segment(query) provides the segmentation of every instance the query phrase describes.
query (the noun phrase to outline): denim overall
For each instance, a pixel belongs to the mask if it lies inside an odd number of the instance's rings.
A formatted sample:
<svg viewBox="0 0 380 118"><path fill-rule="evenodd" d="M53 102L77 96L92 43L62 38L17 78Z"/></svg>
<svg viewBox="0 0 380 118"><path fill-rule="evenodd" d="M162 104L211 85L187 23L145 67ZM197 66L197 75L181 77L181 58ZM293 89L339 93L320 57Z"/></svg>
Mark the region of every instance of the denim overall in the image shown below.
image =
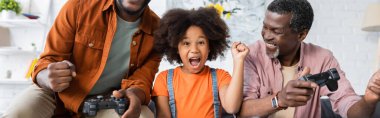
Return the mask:
<svg viewBox="0 0 380 118"><path fill-rule="evenodd" d="M218 96L220 95L218 95L216 71L215 69L211 68L212 78L212 86L213 98L214 114L215 118L220 118L219 113L221 103L220 102ZM172 118L176 118L176 109L174 96L173 83L173 69L169 69L167 83L168 83L169 101L170 109Z"/></svg>

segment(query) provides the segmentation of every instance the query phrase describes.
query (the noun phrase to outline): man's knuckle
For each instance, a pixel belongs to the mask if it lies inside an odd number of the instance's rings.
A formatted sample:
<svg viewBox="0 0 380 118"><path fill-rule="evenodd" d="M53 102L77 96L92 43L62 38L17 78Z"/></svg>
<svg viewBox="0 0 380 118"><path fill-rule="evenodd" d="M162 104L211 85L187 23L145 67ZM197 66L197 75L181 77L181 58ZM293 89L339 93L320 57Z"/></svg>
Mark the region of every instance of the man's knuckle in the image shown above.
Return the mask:
<svg viewBox="0 0 380 118"><path fill-rule="evenodd" d="M67 81L72 81L73 78L70 76L68 78L67 76Z"/></svg>
<svg viewBox="0 0 380 118"><path fill-rule="evenodd" d="M49 70L48 73L48 77L52 78L52 76L53 78L56 74L54 70Z"/></svg>
<svg viewBox="0 0 380 118"><path fill-rule="evenodd" d="M285 100L289 100L293 98L292 97L288 95L285 97Z"/></svg>
<svg viewBox="0 0 380 118"><path fill-rule="evenodd" d="M57 79L53 78L49 79L49 80L52 85L56 85L57 83Z"/></svg>
<svg viewBox="0 0 380 118"><path fill-rule="evenodd" d="M313 89L305 89L304 92L305 94L309 95L313 93Z"/></svg>
<svg viewBox="0 0 380 118"><path fill-rule="evenodd" d="M53 78L53 74L52 73L48 73L48 78Z"/></svg>
<svg viewBox="0 0 380 118"><path fill-rule="evenodd" d="M49 70L55 67L55 63L52 63L48 64L47 70L48 68Z"/></svg>
<svg viewBox="0 0 380 118"><path fill-rule="evenodd" d="M57 86L53 85L52 84L51 88L53 91L57 91L59 88Z"/></svg>
<svg viewBox="0 0 380 118"><path fill-rule="evenodd" d="M299 81L295 81L294 84L296 87L300 86L301 84L301 82Z"/></svg>
<svg viewBox="0 0 380 118"><path fill-rule="evenodd" d="M301 98L303 102L304 100L305 102L309 100L311 97L312 96L305 96Z"/></svg>
<svg viewBox="0 0 380 118"><path fill-rule="evenodd" d="M291 88L286 90L286 94L290 94L293 93L293 89Z"/></svg>

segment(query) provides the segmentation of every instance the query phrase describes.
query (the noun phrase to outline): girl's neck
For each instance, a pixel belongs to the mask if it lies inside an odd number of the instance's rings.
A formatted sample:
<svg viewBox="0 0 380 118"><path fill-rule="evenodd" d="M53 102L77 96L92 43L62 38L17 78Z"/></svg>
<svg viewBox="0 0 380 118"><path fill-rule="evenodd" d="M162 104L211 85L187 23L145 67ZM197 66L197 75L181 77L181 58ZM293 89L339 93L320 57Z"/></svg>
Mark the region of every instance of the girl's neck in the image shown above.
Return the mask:
<svg viewBox="0 0 380 118"><path fill-rule="evenodd" d="M201 69L201 70L195 73L190 72L189 70L184 68L184 66L180 66L182 72L186 74L199 74L203 72L205 70L206 66L205 64Z"/></svg>

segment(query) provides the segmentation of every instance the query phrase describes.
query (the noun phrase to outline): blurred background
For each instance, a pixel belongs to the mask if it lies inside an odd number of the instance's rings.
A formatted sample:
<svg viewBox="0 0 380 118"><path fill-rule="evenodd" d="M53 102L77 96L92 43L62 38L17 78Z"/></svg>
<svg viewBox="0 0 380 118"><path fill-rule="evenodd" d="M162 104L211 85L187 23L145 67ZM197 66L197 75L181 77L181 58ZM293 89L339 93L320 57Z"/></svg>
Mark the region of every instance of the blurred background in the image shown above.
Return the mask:
<svg viewBox="0 0 380 118"><path fill-rule="evenodd" d="M379 25L380 17L371 17L380 14L380 10L369 6L375 6L380 3L380 0L309 0L314 10L314 23L305 41L316 44L332 51L355 90L359 94L364 94L366 86L372 74L378 68L379 52L378 42L380 35ZM20 3L19 14L7 15L13 13L2 13L7 10L0 9L1 15L0 16L0 114L4 111L12 99L21 91L32 83L28 76L33 64L43 49L46 36L56 16L61 8L67 0L14 0ZM221 16L229 26L231 36L228 40L235 41L241 41L247 44L250 44L258 40L262 40L260 33L262 25L263 15L267 5L273 0L152 0L149 5L160 17L169 9L174 8L183 8L187 9L196 8L204 6L213 6L221 11ZM224 57L212 62L206 62L210 66L227 70L232 74L232 57L229 50L227 50ZM159 72L179 65L171 65L165 60L161 62ZM13 8L15 12L18 8ZM2 4L0 0L0 8Z"/></svg>

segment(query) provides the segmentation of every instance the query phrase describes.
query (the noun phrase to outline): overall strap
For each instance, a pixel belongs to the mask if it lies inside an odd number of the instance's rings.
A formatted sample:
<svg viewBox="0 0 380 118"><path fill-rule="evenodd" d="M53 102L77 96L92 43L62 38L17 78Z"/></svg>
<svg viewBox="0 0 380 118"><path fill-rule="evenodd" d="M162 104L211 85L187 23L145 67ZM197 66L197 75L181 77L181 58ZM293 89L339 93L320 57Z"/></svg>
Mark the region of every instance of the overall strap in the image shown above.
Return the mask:
<svg viewBox="0 0 380 118"><path fill-rule="evenodd" d="M173 69L170 69L168 70L167 81L169 96L169 102L171 114L172 118L176 118L176 111L175 100L174 96L173 83Z"/></svg>
<svg viewBox="0 0 380 118"><path fill-rule="evenodd" d="M219 113L220 109L220 106L221 104L219 100L218 90L217 77L216 73L216 69L212 68L211 67L212 81L212 85L213 97L214 113L215 118L220 118L220 113L219 115L220 111Z"/></svg>

